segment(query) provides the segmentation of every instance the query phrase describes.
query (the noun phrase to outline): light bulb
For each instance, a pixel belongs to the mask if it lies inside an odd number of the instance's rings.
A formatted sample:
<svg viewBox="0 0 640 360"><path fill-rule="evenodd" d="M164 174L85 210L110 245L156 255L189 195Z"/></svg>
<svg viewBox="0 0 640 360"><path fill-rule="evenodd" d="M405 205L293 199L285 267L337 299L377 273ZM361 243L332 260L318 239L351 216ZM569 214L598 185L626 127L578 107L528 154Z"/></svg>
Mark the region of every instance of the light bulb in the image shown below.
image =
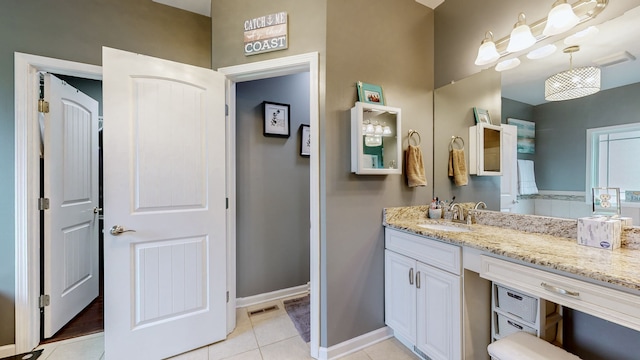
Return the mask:
<svg viewBox="0 0 640 360"><path fill-rule="evenodd" d="M553 6L548 15L546 25L543 31L543 35L548 36L553 36L568 31L579 23L579 19L573 11L572 7L563 0L558 0Z"/></svg>

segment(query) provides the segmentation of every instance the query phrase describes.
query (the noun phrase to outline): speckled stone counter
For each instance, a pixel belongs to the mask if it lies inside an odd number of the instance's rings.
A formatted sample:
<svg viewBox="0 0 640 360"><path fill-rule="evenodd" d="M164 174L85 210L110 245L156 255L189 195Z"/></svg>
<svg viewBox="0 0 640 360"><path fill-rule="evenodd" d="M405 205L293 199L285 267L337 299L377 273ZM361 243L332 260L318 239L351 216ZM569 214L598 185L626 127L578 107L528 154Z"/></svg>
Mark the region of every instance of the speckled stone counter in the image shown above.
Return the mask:
<svg viewBox="0 0 640 360"><path fill-rule="evenodd" d="M624 227L623 244L632 245L613 250L606 250L578 245L575 238L576 220L521 215L508 217L501 220L495 219L505 215L498 212L477 211L475 215L478 223L471 225L460 224L441 219L434 220L426 217L427 206L385 208L383 216L383 226L425 236L445 242L475 249L546 268L605 283L640 295L640 251L636 247L640 242L640 227ZM443 224L469 228L469 232L457 232L424 228L419 224Z"/></svg>

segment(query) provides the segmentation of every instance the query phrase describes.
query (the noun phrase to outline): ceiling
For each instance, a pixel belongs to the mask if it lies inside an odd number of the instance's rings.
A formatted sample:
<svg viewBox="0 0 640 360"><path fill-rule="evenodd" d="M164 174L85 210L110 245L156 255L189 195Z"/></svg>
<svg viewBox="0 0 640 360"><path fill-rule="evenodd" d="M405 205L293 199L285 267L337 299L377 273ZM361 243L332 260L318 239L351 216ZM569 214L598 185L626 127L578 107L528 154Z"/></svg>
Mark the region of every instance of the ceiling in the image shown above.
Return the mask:
<svg viewBox="0 0 640 360"><path fill-rule="evenodd" d="M211 0L152 0L152 1L177 8L196 13L209 17L211 16Z"/></svg>
<svg viewBox="0 0 640 360"><path fill-rule="evenodd" d="M598 24L599 33L591 39L580 45L580 51L573 54L573 67L597 65L597 60L607 56L619 54L625 51L636 57L636 61L629 61L609 66L601 66L602 90L613 88L633 83L640 82L640 7L635 7L620 16ZM518 56L523 63L515 69L502 72L502 96L514 100L534 105L545 103L544 96L544 81L551 75L569 69L569 55L561 51L567 46L562 39L553 42L557 47L556 53L543 59L530 60L523 56ZM600 16L605 15L608 9L607 7ZM588 21L583 27L591 25Z"/></svg>

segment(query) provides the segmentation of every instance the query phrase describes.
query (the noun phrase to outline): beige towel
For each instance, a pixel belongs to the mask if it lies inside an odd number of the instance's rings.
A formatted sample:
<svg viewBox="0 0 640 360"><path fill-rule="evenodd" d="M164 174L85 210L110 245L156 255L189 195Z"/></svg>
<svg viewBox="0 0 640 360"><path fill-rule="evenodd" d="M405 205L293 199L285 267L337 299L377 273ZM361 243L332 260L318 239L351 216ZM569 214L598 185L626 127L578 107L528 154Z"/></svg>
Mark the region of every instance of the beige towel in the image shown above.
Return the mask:
<svg viewBox="0 0 640 360"><path fill-rule="evenodd" d="M407 181L409 187L427 186L427 184L424 166L423 161L422 153L419 146L415 146L409 145L407 150L405 152L405 161Z"/></svg>
<svg viewBox="0 0 640 360"><path fill-rule="evenodd" d="M464 150L462 149L452 149L449 153L449 160L448 175L454 178L454 182L456 186L464 186L468 184L468 179L466 167L465 163Z"/></svg>

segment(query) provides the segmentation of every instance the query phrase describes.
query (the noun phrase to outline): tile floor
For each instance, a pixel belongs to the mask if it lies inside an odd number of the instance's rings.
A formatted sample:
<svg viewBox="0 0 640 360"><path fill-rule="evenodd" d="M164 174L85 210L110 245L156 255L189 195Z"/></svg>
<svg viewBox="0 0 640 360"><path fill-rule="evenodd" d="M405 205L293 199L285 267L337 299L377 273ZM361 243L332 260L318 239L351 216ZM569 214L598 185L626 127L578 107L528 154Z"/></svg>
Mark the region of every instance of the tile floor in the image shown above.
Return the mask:
<svg viewBox="0 0 640 360"><path fill-rule="evenodd" d="M171 360L300 360L311 359L309 345L302 340L285 310L284 311L283 299L237 309L237 325L235 330L228 336L227 340L171 358ZM104 339L103 332L86 336L43 345L37 347L45 350L38 360L102 360L104 356ZM411 352L395 339L391 338L344 357L341 360L420 360L417 356ZM278 305L278 310L259 314L249 317L248 312L271 305Z"/></svg>

